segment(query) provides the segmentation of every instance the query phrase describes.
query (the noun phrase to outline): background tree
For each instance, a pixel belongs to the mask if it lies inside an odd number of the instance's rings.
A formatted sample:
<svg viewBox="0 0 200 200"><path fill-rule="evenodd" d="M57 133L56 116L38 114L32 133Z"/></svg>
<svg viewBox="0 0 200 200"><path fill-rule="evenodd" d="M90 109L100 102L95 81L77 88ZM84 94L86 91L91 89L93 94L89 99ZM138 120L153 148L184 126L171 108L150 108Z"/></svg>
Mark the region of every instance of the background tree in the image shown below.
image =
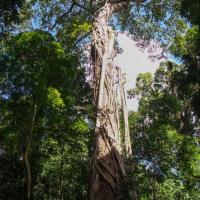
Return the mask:
<svg viewBox="0 0 200 200"><path fill-rule="evenodd" d="M63 160L64 153L70 150L64 145L67 137L70 142L70 134L72 132L78 136L72 135L73 140L82 137L82 139L76 154L77 158L73 160L77 162L79 157L85 156L83 162L86 162L88 153L86 148L88 140L79 134L89 132L89 128L85 121L85 118L81 110L76 111L76 106L84 106L88 100L87 95L89 91L84 79L84 73L83 69L79 67L79 63L74 56L66 53L50 34L41 31L22 33L12 38L7 44L5 54L1 56L1 80L0 85L2 110L1 115L1 137L3 141L2 147L9 155L13 155L19 159L21 158L25 168L26 173L27 199L30 199L32 195L32 189L37 186L36 181L40 183L38 175L44 170L46 162L51 162L50 160L42 158L47 156L44 151L39 150L41 145L48 145L44 142L50 142L49 147L52 142L58 145L52 148L53 153L57 156L61 153L61 157L57 158L60 163L59 167L63 168L67 161L73 165L73 161ZM63 198L70 193L63 194L62 187L59 184L54 192ZM61 175L55 180L54 185L59 178L61 184L63 177L61 170ZM47 194L49 194L49 187L47 187ZM58 149L54 153L54 148ZM72 175L70 179L75 179ZM83 151L86 153L79 154ZM52 159L53 156L47 158ZM71 167L70 169L75 170Z"/></svg>
<svg viewBox="0 0 200 200"><path fill-rule="evenodd" d="M177 74L181 72L182 66L177 65L170 62L163 63L152 78L149 73L139 75L137 79L136 88L130 92L130 95L137 95L139 99L139 110L130 114L129 120L130 120L131 133L133 144L134 158L133 173L130 178L133 182L133 189L134 199L190 199L199 198L198 180L199 174L199 157L200 153L199 144L199 138L196 136L199 134L197 121L193 120L195 116L190 109L188 112L188 104L190 101L190 97L182 99L178 96L177 89ZM188 114L186 116L186 109Z"/></svg>

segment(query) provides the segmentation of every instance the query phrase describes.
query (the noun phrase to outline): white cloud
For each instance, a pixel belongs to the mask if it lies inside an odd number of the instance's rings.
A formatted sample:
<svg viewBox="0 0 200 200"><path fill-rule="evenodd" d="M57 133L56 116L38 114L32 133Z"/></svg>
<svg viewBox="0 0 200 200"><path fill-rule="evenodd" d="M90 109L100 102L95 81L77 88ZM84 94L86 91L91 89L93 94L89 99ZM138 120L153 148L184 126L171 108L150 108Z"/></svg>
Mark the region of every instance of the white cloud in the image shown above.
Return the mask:
<svg viewBox="0 0 200 200"><path fill-rule="evenodd" d="M136 79L139 73L151 72L153 74L159 66L160 60L155 60L154 62L148 58L150 55L146 49L142 51L136 46L136 42L135 42L129 37L125 34L119 34L118 37L119 46L123 49L123 53L117 56L116 61L117 65L122 68L122 71L127 74L126 75L127 82L125 88L126 86L126 90L130 89L135 87ZM137 110L138 105L138 101L136 99L127 101L128 110ZM157 53L160 51L158 48Z"/></svg>

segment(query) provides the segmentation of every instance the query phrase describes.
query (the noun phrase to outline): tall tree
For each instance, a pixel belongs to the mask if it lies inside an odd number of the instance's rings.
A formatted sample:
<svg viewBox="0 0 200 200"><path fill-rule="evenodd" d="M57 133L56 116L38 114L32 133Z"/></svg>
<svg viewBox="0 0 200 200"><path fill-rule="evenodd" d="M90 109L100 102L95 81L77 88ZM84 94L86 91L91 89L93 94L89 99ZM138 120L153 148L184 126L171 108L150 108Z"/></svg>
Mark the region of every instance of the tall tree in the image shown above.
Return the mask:
<svg viewBox="0 0 200 200"><path fill-rule="evenodd" d="M179 65L169 62L165 62L160 65L153 78L150 73L140 74L137 79L136 88L129 93L132 95L136 95L139 99L139 111L131 113L129 117L132 137L133 137L133 150L135 154L134 158L133 173L129 180L133 182L133 189L134 199L146 198L147 199L179 199L183 198L190 199L194 199L199 198L199 182L198 178L200 170L198 165L199 159L199 130L197 129L199 123L194 113L188 107L191 98L186 96L183 98L178 95L178 88L180 75L183 65ZM172 194L170 197L168 193Z"/></svg>
<svg viewBox="0 0 200 200"><path fill-rule="evenodd" d="M74 36L74 47L91 31L91 36L92 44L91 51L92 63L94 74L94 100L96 108L96 124L94 146L92 173L90 187L90 199L117 199L118 194L119 180L124 173L122 160L120 155L119 126L119 120L116 102L114 80L114 74L115 68L113 65L113 60L115 53L114 43L115 39L114 32L110 25L127 30L132 33L135 39L142 39L142 46L150 42L150 39L156 39L161 42L166 47L170 40L170 36L174 36L182 27L182 21L176 17L178 14L177 9L180 5L180 1L153 1L136 1L123 0L87 1L50 1L46 2L41 0L35 4L37 18L37 22L41 22L42 28L46 28L55 31L59 40L59 35L63 35L69 30L74 30L71 36ZM88 30L83 32L87 34L82 34L82 30ZM72 26L74 22L77 26ZM66 48L69 46L63 44Z"/></svg>
<svg viewBox="0 0 200 200"><path fill-rule="evenodd" d="M89 90L85 83L83 70L79 67L79 63L76 57L66 53L50 34L40 31L22 33L10 39L5 47L5 51L1 58L0 93L0 101L2 106L0 127L1 131L1 137L3 141L2 147L9 154L22 159L25 168L27 192L26 195L27 199L31 199L33 187L35 182L33 170L33 166L37 163L37 157L39 153L39 143L44 140L46 131L54 134L60 128L60 132L66 133L66 129L74 125L70 132L79 128L75 126L75 122L79 117L80 126L86 126L83 119L78 115L73 115L75 105L83 106L87 101L86 95ZM68 124L66 120L70 121L71 125ZM80 96L81 93L86 93L85 95Z"/></svg>

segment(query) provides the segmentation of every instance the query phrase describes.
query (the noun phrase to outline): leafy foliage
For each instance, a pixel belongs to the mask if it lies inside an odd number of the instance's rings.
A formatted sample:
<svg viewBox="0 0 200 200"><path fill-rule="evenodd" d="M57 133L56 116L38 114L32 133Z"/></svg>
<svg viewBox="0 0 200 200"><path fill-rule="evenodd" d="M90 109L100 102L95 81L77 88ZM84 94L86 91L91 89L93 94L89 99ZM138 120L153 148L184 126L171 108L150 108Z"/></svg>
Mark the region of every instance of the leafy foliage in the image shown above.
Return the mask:
<svg viewBox="0 0 200 200"><path fill-rule="evenodd" d="M181 14L189 20L194 24L200 25L200 16L199 12L200 8L200 2L197 0L193 0L189 2L186 0L182 0L181 5Z"/></svg>
<svg viewBox="0 0 200 200"><path fill-rule="evenodd" d="M29 145L28 154L32 178L32 199L86 199L89 173L89 159L92 139L90 137L94 124L92 118L94 112L91 100L90 89L85 78L85 73L80 62L84 63L84 53L81 49L85 43L91 42L90 34L96 13L107 1L69 0L33 0L26 2L22 0L3 0L0 5L0 107L0 199L26 199L27 176L24 160L24 153ZM138 75L136 88L129 92L130 97L137 97L139 101L139 112L132 112L129 117L134 156L127 164L130 169L122 188L124 195L122 199L160 200L199 199L200 162L199 137L200 95L200 64L199 1L173 0L125 1L111 0L113 4L126 3L124 7L114 14L109 22L112 27L118 30L124 30L132 35L139 45L143 47L151 43L152 39L159 43L164 49L170 47L170 51L181 64L179 65L169 62L162 63L154 76L149 73ZM12 35L15 25L21 23L23 18L27 24L18 27L17 33L8 40L1 40L8 34ZM190 28L187 27L185 22L190 23ZM30 32L23 32L26 28Z"/></svg>
<svg viewBox="0 0 200 200"><path fill-rule="evenodd" d="M9 33L10 30L12 30L13 26L14 23L18 23L20 22L19 17L19 10L22 6L25 1L23 0L5 0L7 1L2 1L0 4L0 38L4 36L5 36L5 34Z"/></svg>
<svg viewBox="0 0 200 200"><path fill-rule="evenodd" d="M133 185L132 193L136 196L133 198L144 199L193 199L195 197L199 198L199 159L200 152L199 145L199 138L196 136L199 135L198 123L192 121L195 117L187 107L190 97L182 99L178 94L176 75L181 71L182 67L170 62L166 62L161 64L154 76L154 81L149 73L139 75L137 79L136 88L129 93L133 96L137 95L139 99L139 110L130 114L129 118L133 144L134 156L134 162L132 175L128 178L129 184L131 180Z"/></svg>
<svg viewBox="0 0 200 200"><path fill-rule="evenodd" d="M39 31L31 32L22 33L12 38L7 44L5 54L1 56L1 68L0 89L2 110L0 127L1 131L2 147L7 153L19 159L23 157L24 149L27 145L27 141L31 136L31 147L29 151L30 157L30 162L33 179L33 197L36 199L48 199L52 197L57 198L77 199L77 194L81 200L86 194L86 189L87 181L85 177L87 174L88 143L90 128L85 121L87 116L81 111L76 112L76 106L85 106L89 100L87 94L89 98L89 90L84 78L84 73L83 69L79 67L79 63L75 56L66 53L50 34ZM82 187L79 193L73 192Z"/></svg>

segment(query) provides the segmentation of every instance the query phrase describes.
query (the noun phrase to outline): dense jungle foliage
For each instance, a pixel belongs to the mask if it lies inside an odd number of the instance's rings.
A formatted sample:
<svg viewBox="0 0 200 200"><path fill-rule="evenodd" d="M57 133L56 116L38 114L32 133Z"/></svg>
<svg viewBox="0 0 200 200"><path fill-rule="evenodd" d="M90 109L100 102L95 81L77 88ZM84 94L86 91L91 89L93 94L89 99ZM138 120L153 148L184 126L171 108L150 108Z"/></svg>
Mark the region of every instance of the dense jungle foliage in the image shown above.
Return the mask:
<svg viewBox="0 0 200 200"><path fill-rule="evenodd" d="M2 0L0 4L0 200L20 200L27 199L27 187L30 187L30 198L34 200L78 200L87 199L92 146L95 126L95 110L93 104L92 90L86 76L88 62L84 47L90 43L93 18L94 14L105 2L99 1L92 6L92 1L40 0ZM110 24L118 31L126 31L137 41L139 46L143 48L149 48L152 40L158 41L163 49L161 57L168 55L174 58L161 63L155 74L146 73L138 75L135 87L128 92L129 98L137 98L139 102L138 111L130 111L129 120L133 157L127 161L128 173L121 186L121 200L200 200L200 35L200 2L196 0L158 0L138 1L130 1L130 5L115 15L111 20Z"/></svg>

